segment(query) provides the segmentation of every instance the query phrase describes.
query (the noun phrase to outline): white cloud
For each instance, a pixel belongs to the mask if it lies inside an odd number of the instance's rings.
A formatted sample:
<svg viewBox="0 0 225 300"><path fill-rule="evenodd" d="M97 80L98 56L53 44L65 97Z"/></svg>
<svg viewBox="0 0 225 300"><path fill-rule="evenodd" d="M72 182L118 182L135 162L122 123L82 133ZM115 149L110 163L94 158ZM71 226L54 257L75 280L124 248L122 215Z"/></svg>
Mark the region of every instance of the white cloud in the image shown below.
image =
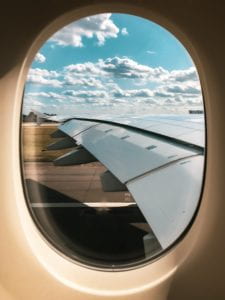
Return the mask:
<svg viewBox="0 0 225 300"><path fill-rule="evenodd" d="M28 82L33 84L46 85L56 87L62 87L62 82L56 79L53 79L60 76L58 72L54 71L48 71L50 70L35 68L37 69L30 69L28 74L27 81Z"/></svg>
<svg viewBox="0 0 225 300"><path fill-rule="evenodd" d="M122 28L121 30L121 34L124 35L128 35L128 33L127 28Z"/></svg>
<svg viewBox="0 0 225 300"><path fill-rule="evenodd" d="M176 84L178 85L170 85L165 88L167 92L177 94L188 94L199 95L201 93L200 88L200 86L196 86L192 84L182 84L184 85L178 84L180 85Z"/></svg>
<svg viewBox="0 0 225 300"><path fill-rule="evenodd" d="M49 70L36 68L29 71L28 81L42 85L50 85L56 88L61 87L62 89L60 93L54 91L50 92L45 91L26 94L33 100L41 100L50 107L50 105L55 104L59 107L58 103L65 104L88 111L106 109L119 112L117 113L126 112L143 113L154 110L154 112L171 111L183 111L191 106L196 107L202 107L202 102L201 89L196 70L193 66L185 70L177 70L169 71L161 67L157 67L153 68L147 65L140 64L136 61L127 57L111 57L104 59L100 59L95 62L88 62L77 64L73 64L66 66L60 71ZM142 85L137 86L137 83L142 83ZM68 110L68 107L64 109Z"/></svg>
<svg viewBox="0 0 225 300"><path fill-rule="evenodd" d="M39 63L44 63L46 61L46 57L42 54L38 52L35 57L34 60Z"/></svg>
<svg viewBox="0 0 225 300"><path fill-rule="evenodd" d="M166 104L167 105L174 105L175 103L174 99L171 99L169 98L165 100L164 105Z"/></svg>
<svg viewBox="0 0 225 300"><path fill-rule="evenodd" d="M153 95L153 94L152 90L148 89L142 89L138 90L131 90L130 92L130 96L135 97L142 97L146 98L154 96Z"/></svg>
<svg viewBox="0 0 225 300"><path fill-rule="evenodd" d="M189 81L185 82L182 82L178 84L170 84L172 83L161 85L155 88L154 93L154 99L157 100L160 105L165 108L169 106L172 107L172 106L177 107L184 108L192 104L200 107L203 105L203 101L201 93L200 86L199 82L193 81Z"/></svg>
<svg viewBox="0 0 225 300"><path fill-rule="evenodd" d="M81 64L77 64L69 65L65 67L65 71L73 72L77 76L87 74L91 74L94 76L107 76L117 78L123 78L136 79L156 81L157 82L164 79L169 77L169 72L162 67L152 68L146 65L142 65L131 59L126 57L115 57L111 58L104 59L99 59L96 63L88 62Z"/></svg>
<svg viewBox="0 0 225 300"><path fill-rule="evenodd" d="M191 67L185 70L175 70L171 71L170 78L170 79L178 82L193 81L199 81L198 75L195 67Z"/></svg>
<svg viewBox="0 0 225 300"><path fill-rule="evenodd" d="M99 67L97 63L87 62L86 63L80 64L72 64L65 67L64 70L67 72L71 72L75 74L77 76L81 75L82 76L90 74L93 76L93 75L98 76L104 76L105 74Z"/></svg>
<svg viewBox="0 0 225 300"><path fill-rule="evenodd" d="M29 92L31 93L27 93L26 96L29 97L40 97L45 98L60 99L66 99L64 98L66 97L61 94L53 92Z"/></svg>
<svg viewBox="0 0 225 300"><path fill-rule="evenodd" d="M97 105L102 106L112 106L110 107L116 106L119 108L121 104L128 106L137 106L137 108L139 104L156 104L156 102L153 98L154 94L151 90L147 89L134 90L134 89L127 90L119 89L116 89L107 91L101 90L66 90L62 93L64 95L74 103L83 104L89 104L97 106Z"/></svg>
<svg viewBox="0 0 225 300"><path fill-rule="evenodd" d="M156 52L151 50L147 50L146 53L149 54L156 54Z"/></svg>
<svg viewBox="0 0 225 300"><path fill-rule="evenodd" d="M57 45L66 46L83 47L83 40L82 42L83 37L90 38L96 37L98 41L98 46L104 45L106 38L117 38L119 31L119 29L113 22L110 18L112 13L104 13L106 14L101 14L84 18L69 25L63 28L56 33L52 36L51 41L56 43Z"/></svg>
<svg viewBox="0 0 225 300"><path fill-rule="evenodd" d="M35 75L40 76L42 76L50 78L55 78L60 76L60 74L58 72L45 69L36 68L34 69L31 68L29 71L29 74L27 75L37 76Z"/></svg>
<svg viewBox="0 0 225 300"><path fill-rule="evenodd" d="M133 89L128 90L116 89L118 90L114 90L113 93L112 93L115 98L131 97L138 98L138 97L145 98L151 97L155 94L150 89L146 89L132 90Z"/></svg>
<svg viewBox="0 0 225 300"><path fill-rule="evenodd" d="M105 60L99 60L98 65L97 63L98 67L109 74L111 74L115 77L122 78L129 78L134 79L136 78L145 79L151 76L156 76L163 72L164 72L163 68L152 68L148 66L139 64L135 61L126 57L121 58L117 57L112 57L114 58L108 58Z"/></svg>
<svg viewBox="0 0 225 300"><path fill-rule="evenodd" d="M72 76L69 74L64 77L64 85L73 86L91 87L96 88L104 88L100 80L91 77L87 78L76 78Z"/></svg>
<svg viewBox="0 0 225 300"><path fill-rule="evenodd" d="M106 91L96 90L92 91L88 90L87 91L81 90L75 91L77 90L67 90L63 92L64 95L69 96L70 96L78 98L104 98L108 97L108 93Z"/></svg>
<svg viewBox="0 0 225 300"><path fill-rule="evenodd" d="M29 106L30 108L39 107L45 107L45 104L38 100L30 98L25 98L25 100L24 104L27 108Z"/></svg>
<svg viewBox="0 0 225 300"><path fill-rule="evenodd" d="M165 90L165 89L166 88L160 87L154 91L154 96L156 97L165 98L170 97L173 95Z"/></svg>
<svg viewBox="0 0 225 300"><path fill-rule="evenodd" d="M58 80L54 79L47 79L41 76L39 76L29 75L27 79L28 84L29 83L41 85L45 85L54 87L58 88L56 87L62 87L62 82Z"/></svg>

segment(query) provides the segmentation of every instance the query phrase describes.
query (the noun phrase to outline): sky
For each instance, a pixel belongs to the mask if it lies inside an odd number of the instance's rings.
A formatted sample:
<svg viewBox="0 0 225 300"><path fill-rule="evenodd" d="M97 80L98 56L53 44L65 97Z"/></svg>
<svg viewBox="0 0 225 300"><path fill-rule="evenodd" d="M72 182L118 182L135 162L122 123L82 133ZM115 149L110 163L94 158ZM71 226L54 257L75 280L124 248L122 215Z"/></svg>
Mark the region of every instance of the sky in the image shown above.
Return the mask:
<svg viewBox="0 0 225 300"><path fill-rule="evenodd" d="M61 115L81 116L86 114L96 116L107 114L116 115L125 115L134 114L138 115L163 114L180 114L187 113L189 109L203 109L201 87L196 69L188 53L179 41L165 29L155 23L139 17L125 14L105 13L84 18L67 25L53 35L50 39L45 42L36 55L30 68L25 86L25 91L23 107L23 111L26 115L32 109L48 113L54 113Z"/></svg>

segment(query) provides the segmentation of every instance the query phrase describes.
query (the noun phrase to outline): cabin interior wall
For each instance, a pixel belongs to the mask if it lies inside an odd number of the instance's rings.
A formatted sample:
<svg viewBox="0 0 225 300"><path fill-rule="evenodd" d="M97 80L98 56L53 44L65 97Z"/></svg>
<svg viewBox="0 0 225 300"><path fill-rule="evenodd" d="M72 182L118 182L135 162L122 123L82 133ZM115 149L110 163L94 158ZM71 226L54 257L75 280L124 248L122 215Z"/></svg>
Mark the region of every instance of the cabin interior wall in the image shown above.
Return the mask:
<svg viewBox="0 0 225 300"><path fill-rule="evenodd" d="M19 146L19 133L21 101L26 70L27 70L35 52L44 40L65 23L65 17L59 17L67 13L67 20L71 19L74 13L77 17L106 11L117 11L138 14L156 21L168 28L181 40L191 53L198 69L203 89L205 101L207 126L207 160L205 182L201 206L195 222L186 237L175 247L169 253L176 271L173 275L158 280L153 287L149 286L143 290L141 294L136 291L131 295L121 294L118 299L162 299L223 299L225 292L224 286L225 268L224 259L225 241L224 237L225 219L225 203L224 199L225 191L224 178L225 150L224 135L225 129L224 114L225 104L224 100L225 88L224 58L225 48L225 29L224 25L225 13L222 1L211 1L207 0L191 1L170 0L172 1L126 0L122 1L116 0L102 1L98 0L66 1L33 1L23 0L13 3L4 1L4 9L0 11L1 28L0 26L1 46L0 87L1 103L0 107L1 133L0 163L1 167L0 183L1 197L0 226L1 243L0 256L1 265L0 274L0 299L72 299L76 293L76 299L115 299L114 294L93 296L84 291L76 292L51 276L39 263L30 250L25 236L20 227L21 223L15 202L18 197L23 198L23 194L20 177ZM46 27L50 29L46 33L40 34ZM112 281L112 289L117 289ZM31 55L26 58L28 51Z"/></svg>

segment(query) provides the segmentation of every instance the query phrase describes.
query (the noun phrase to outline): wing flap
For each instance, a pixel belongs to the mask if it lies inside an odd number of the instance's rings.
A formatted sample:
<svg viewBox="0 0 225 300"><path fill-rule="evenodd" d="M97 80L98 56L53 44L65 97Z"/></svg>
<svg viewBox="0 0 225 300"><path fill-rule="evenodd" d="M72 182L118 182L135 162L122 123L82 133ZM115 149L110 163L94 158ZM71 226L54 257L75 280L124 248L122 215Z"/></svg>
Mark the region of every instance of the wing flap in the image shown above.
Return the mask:
<svg viewBox="0 0 225 300"><path fill-rule="evenodd" d="M98 125L98 123L90 121L86 121L76 120L73 119L66 122L60 126L59 125L59 130L60 130L71 137L74 137L79 134L85 131L94 126Z"/></svg>
<svg viewBox="0 0 225 300"><path fill-rule="evenodd" d="M66 138L62 139L51 144L46 147L47 150L59 150L69 148L75 147L76 145L76 144L75 140L70 137L67 136Z"/></svg>
<svg viewBox="0 0 225 300"><path fill-rule="evenodd" d="M58 166L75 165L88 163L97 161L96 160L96 159L90 152L83 148L80 148L73 150L68 153L65 154L54 160L54 165Z"/></svg>
<svg viewBox="0 0 225 300"><path fill-rule="evenodd" d="M177 239L185 229L189 223L197 207L199 196L200 198L204 159L202 155L190 158L181 160L159 170L154 171L142 177L132 181L127 184L128 189L133 196L136 202L163 248L165 249Z"/></svg>

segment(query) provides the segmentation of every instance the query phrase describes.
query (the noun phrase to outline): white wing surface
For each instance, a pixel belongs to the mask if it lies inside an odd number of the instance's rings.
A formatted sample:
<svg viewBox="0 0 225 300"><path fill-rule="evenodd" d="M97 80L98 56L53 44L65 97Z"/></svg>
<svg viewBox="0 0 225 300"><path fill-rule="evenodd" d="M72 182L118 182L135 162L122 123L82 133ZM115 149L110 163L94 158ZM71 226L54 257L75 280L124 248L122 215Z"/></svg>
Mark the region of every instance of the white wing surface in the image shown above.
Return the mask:
<svg viewBox="0 0 225 300"><path fill-rule="evenodd" d="M75 149L55 160L55 165L65 165L85 163L96 160L100 161L109 171L101 177L107 182L111 179L114 183L118 181L123 189L124 185L130 192L152 229L164 250L178 238L189 224L197 207L201 191L204 165L204 127L202 123L170 119L161 119L150 118L146 120L141 119L127 120L123 124L109 121L73 118L59 126L59 130L67 137L62 144L66 147L67 140L71 148L71 137L74 141ZM50 149L54 149L53 143Z"/></svg>

